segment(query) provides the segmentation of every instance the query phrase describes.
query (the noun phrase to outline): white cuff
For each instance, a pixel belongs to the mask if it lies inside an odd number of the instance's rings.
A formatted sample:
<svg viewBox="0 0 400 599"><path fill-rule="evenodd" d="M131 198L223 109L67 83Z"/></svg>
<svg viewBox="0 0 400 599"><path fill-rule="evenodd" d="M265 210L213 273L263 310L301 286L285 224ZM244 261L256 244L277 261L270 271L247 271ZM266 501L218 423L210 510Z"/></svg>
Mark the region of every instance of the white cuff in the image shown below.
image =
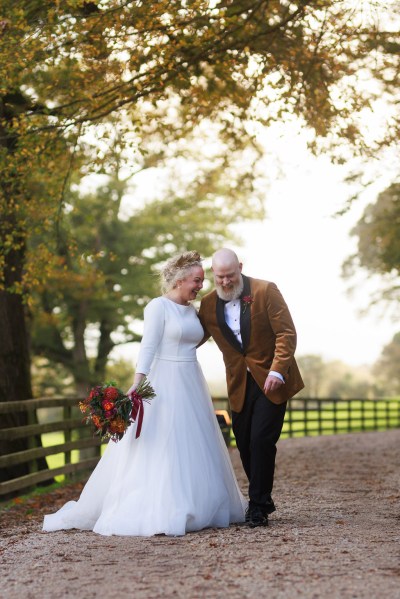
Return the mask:
<svg viewBox="0 0 400 599"><path fill-rule="evenodd" d="M279 373L271 370L268 374L274 376L279 379L284 383L285 383L285 380L283 376Z"/></svg>

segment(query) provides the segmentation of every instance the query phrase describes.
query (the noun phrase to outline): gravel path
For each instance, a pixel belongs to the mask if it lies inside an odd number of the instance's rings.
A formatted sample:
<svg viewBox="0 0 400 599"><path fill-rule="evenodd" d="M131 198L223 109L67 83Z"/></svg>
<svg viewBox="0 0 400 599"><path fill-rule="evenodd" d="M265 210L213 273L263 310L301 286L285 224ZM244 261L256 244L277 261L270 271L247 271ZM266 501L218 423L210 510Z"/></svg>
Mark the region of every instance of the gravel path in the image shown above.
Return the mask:
<svg viewBox="0 0 400 599"><path fill-rule="evenodd" d="M195 598L265 598L272 599L317 598L342 599L359 598L400 599L400 430L385 432L281 440L279 444L277 473L274 497L279 510L272 515L269 528L252 530L242 526L232 526L228 529L210 529L180 537L157 536L152 538L104 537L88 532L76 531L41 533L42 514L52 512L69 499L77 496L82 485L75 484L14 506L0 513L1 538L0 545L0 594L4 599L71 598L94 599L131 597L151 599L160 597ZM246 488L245 478L235 449L230 453L241 485Z"/></svg>

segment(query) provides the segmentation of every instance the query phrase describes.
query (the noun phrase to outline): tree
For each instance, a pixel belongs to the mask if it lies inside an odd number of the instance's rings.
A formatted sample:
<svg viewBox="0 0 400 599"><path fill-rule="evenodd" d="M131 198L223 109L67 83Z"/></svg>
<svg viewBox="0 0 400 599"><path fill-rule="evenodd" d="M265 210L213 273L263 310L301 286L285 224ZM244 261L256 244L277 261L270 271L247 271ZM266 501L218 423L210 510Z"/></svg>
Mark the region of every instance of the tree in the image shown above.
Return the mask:
<svg viewBox="0 0 400 599"><path fill-rule="evenodd" d="M384 192L380 193L375 203L368 206L351 233L358 238L357 253L350 257L344 264L343 272L346 277L352 277L360 269L369 274L378 275L384 284L383 288L373 295L372 301L376 302L384 300L398 304L400 296L400 183L393 183Z"/></svg>
<svg viewBox="0 0 400 599"><path fill-rule="evenodd" d="M317 355L309 354L305 355L299 356L297 360L305 381L305 388L302 395L313 398L321 398L321 389L324 385L327 367L321 356Z"/></svg>
<svg viewBox="0 0 400 599"><path fill-rule="evenodd" d="M335 362L331 364L334 374L331 378L327 393L327 397L338 399L360 399L372 397L374 396L374 387L365 375L356 372L357 371L342 363Z"/></svg>
<svg viewBox="0 0 400 599"><path fill-rule="evenodd" d="M400 395L400 371L399 367L400 361L400 332L395 334L391 342L384 347L380 357L375 365L373 370L375 374L385 390L385 393L389 395Z"/></svg>
<svg viewBox="0 0 400 599"><path fill-rule="evenodd" d="M37 246L35 260L27 260L27 244L33 234L53 231L58 236L65 189L76 156L91 123L100 124L110 116L125 113L119 124L127 131L134 129L139 144L143 123L138 116L138 108L147 113L146 124L156 116L161 105L171 101L182 122L180 133L173 125L159 127L165 141L186 133L206 119L217 126L222 140L233 148L251 138L246 127L246 121L256 115L258 105L263 104L262 121L267 123L291 114L299 116L321 136L333 131L335 138L345 137L358 148L364 144L357 123L358 111L367 105L372 93L365 89L355 91L352 76L357 69L369 69L371 52L379 65L376 74L386 84L385 76L398 67L398 57L393 48L393 33L378 30L353 12L352 3L322 0L286 2L265 0L224 0L218 3L199 0L184 3L173 0L150 2L122 0L61 0L57 3L46 0L2 0L0 30L0 164L2 174L0 189L0 285L0 401L31 398L28 337L25 321L26 303L33 288L42 286L59 257L44 243ZM25 422L22 414L21 419L3 420L2 427Z"/></svg>
<svg viewBox="0 0 400 599"><path fill-rule="evenodd" d="M354 367L337 360L328 362L324 361L321 356L311 354L309 355L300 356L297 358L305 383L305 388L299 394L300 397L320 398L341 398L343 399L376 397L379 392L379 388L374 382L371 376L370 370L367 366Z"/></svg>
<svg viewBox="0 0 400 599"><path fill-rule="evenodd" d="M62 242L54 250L55 255L58 251L59 265L47 278L46 283L34 295L35 300L31 308L32 320L31 336L33 352L67 368L74 376L77 391L81 395L104 378L107 359L115 345L141 339L134 331L134 320L142 318L143 305L159 292L158 278L152 268L163 262L173 253L193 247L208 256L225 240L229 224L260 215L262 209L249 205L246 169L240 165L231 173L227 183L225 165L197 165L194 179L181 186L178 174L168 160L163 160L164 167L168 172L167 179L173 181L173 185L165 190L165 196L136 208L132 217L121 217L121 203L128 190L130 176L122 178L122 156L119 148L114 154L113 175L91 194L85 194L77 190L66 195L66 210L63 217L62 238L74 240L73 248ZM43 237L31 238L31 255L35 256L35 246L43 242ZM88 335L92 340L90 355L88 351ZM152 156L148 153L147 161L153 164Z"/></svg>
<svg viewBox="0 0 400 599"><path fill-rule="evenodd" d="M69 396L73 396L75 392L74 380L69 371L65 368L63 364L54 363L44 357L32 355L32 366L31 370L32 376L32 385L34 397ZM59 409L62 413L62 408Z"/></svg>

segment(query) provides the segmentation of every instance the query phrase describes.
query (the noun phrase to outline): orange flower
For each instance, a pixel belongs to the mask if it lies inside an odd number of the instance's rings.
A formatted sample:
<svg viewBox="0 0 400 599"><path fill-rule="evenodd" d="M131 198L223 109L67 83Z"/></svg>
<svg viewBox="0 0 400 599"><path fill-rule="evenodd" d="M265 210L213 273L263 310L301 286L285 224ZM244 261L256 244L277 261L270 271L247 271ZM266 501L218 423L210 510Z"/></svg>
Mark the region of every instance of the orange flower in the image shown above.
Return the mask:
<svg viewBox="0 0 400 599"><path fill-rule="evenodd" d="M113 401L111 401L108 399L104 399L102 402L102 408L106 411L112 411L115 405Z"/></svg>
<svg viewBox="0 0 400 599"><path fill-rule="evenodd" d="M84 402L79 402L79 406L80 410L82 413L86 413L88 408L88 405Z"/></svg>
<svg viewBox="0 0 400 599"><path fill-rule="evenodd" d="M126 425L124 420L122 418L118 417L117 417L110 422L110 432L115 433L124 433L126 429Z"/></svg>
<svg viewBox="0 0 400 599"><path fill-rule="evenodd" d="M97 415L92 415L92 419L93 423L97 429L101 428L103 423Z"/></svg>

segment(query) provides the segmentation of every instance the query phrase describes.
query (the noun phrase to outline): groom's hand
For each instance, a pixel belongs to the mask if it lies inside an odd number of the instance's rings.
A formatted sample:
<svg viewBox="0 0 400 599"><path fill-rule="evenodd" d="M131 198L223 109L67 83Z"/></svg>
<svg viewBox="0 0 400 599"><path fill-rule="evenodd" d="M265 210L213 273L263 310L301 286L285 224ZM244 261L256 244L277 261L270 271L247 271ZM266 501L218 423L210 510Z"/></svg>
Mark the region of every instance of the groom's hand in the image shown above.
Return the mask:
<svg viewBox="0 0 400 599"><path fill-rule="evenodd" d="M271 374L267 376L264 386L264 392L268 397L268 393L276 391L285 383L277 377Z"/></svg>

